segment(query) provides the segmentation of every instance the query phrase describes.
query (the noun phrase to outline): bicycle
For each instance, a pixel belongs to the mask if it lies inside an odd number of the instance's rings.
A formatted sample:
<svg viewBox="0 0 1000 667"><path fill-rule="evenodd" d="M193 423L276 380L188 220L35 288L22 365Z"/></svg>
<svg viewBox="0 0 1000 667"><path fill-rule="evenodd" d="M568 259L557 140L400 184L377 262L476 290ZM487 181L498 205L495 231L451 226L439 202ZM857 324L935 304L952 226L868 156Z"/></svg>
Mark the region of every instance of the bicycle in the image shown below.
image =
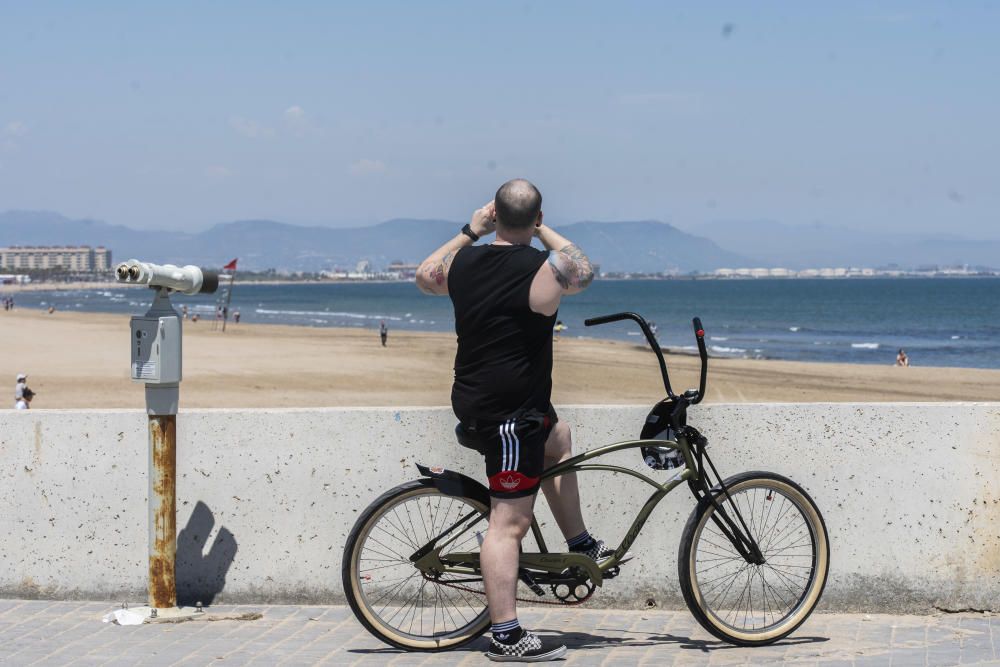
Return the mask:
<svg viewBox="0 0 1000 667"><path fill-rule="evenodd" d="M631 312L587 319L586 327L629 319L638 323L658 360L667 397L653 406L638 440L619 442L581 453L543 472L542 480L575 471L604 471L630 475L654 487L612 557L599 563L582 554L549 552L535 517L530 530L539 551L520 554L519 578L536 596L519 600L546 604L582 604L602 585L620 573L620 564L658 503L685 481L697 502L681 534L677 571L685 603L703 628L719 639L740 646L768 645L790 635L809 617L823 593L829 566L829 541L823 517L811 497L796 482L772 472L752 471L722 479L706 451L708 440L687 421L687 410L705 397L708 360L701 321L692 319L701 363L699 388L676 395L672 390L663 354L645 319ZM477 551L487 526L491 498L486 487L461 473L417 464L422 477L383 493L360 515L347 539L342 566L343 588L352 610L365 628L384 643L407 650L437 651L464 646L484 633L490 624ZM662 484L633 469L588 461L626 449L641 449L651 467L663 469L671 456L682 462ZM457 428L460 443L470 446ZM555 601L546 600L546 585Z"/></svg>

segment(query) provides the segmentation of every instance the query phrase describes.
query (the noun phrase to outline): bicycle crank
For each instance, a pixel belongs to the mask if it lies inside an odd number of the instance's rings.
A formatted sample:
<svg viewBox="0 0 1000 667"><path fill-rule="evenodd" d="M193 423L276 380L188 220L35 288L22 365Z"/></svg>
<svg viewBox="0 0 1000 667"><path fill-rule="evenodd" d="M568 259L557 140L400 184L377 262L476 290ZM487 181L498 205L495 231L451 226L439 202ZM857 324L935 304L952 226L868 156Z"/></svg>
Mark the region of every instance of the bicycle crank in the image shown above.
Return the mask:
<svg viewBox="0 0 1000 667"><path fill-rule="evenodd" d="M573 584L561 583L551 585L550 588L554 597L564 604L578 604L586 601L592 596L595 590L595 586L590 581L584 581Z"/></svg>

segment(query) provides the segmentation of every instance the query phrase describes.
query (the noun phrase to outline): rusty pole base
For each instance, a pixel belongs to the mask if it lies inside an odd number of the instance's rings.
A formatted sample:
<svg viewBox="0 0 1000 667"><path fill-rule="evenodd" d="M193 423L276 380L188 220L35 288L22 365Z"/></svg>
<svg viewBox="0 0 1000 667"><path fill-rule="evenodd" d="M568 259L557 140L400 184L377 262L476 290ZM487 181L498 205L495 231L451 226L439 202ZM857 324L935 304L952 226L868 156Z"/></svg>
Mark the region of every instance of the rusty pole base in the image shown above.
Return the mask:
<svg viewBox="0 0 1000 667"><path fill-rule="evenodd" d="M142 618L142 624L155 623L179 623L191 621L251 621L263 618L263 614L257 611L228 613L222 612L214 612L207 608L197 607L184 607L156 608L148 606L139 606L135 607L128 607L128 611Z"/></svg>

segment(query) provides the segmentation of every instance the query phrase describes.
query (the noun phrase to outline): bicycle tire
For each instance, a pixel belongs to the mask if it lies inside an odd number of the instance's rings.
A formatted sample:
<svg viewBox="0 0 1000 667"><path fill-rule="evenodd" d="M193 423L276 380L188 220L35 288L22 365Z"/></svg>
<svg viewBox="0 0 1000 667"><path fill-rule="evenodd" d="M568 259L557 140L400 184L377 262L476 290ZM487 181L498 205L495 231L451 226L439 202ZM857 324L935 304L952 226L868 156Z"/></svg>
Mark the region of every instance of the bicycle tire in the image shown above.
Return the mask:
<svg viewBox="0 0 1000 667"><path fill-rule="evenodd" d="M764 471L751 471L725 479L725 485L751 531L761 548L768 562L759 567L725 554L726 547L738 557L738 553L728 540L711 541L705 535L706 526L717 510L708 497L702 498L685 525L679 548L678 565L681 589L687 606L703 628L719 639L740 646L760 646L774 643L794 632L812 613L821 596L827 580L830 556L827 530L821 513L807 492L787 477ZM775 537L775 532L783 519L774 508L774 491L787 503L786 515L794 508L799 514L808 533L810 551L808 573L788 568L805 569L807 565L787 563L787 559L796 558L795 563L806 563L807 554L796 554L797 550L805 551L804 538L793 533L791 537ZM728 586L742 580L742 571L747 573L747 581L734 610L724 611L717 599L728 594L729 588L717 593L726 584L725 575L708 570L726 566L739 567ZM764 608L762 627L740 628L726 620L733 614L734 622L744 613L744 626L749 619L756 623L757 612L751 609L755 575L759 577ZM769 611L768 590L762 570L783 588L771 587L772 603L785 602L784 594L789 593L793 601L787 613L768 625L767 616ZM723 498L720 486L711 490L717 502L725 508L729 501ZM755 506L760 490L767 490L758 516ZM797 598L796 582L799 578L806 580ZM700 551L709 556L700 567L697 557ZM767 527L773 513L777 517L773 526ZM755 490L753 503L746 493ZM784 525L792 525L789 518ZM772 611L772 620L778 615Z"/></svg>
<svg viewBox="0 0 1000 667"><path fill-rule="evenodd" d="M461 647L475 640L489 628L490 620L484 595L482 599L482 609L463 625L448 631L443 610L441 617L445 632L434 632L437 622L436 607L430 633L423 633L423 622L425 618L423 587L432 584L437 598L449 600L450 590L441 592L446 586L421 577L416 567L399 557L397 565L385 565L374 569L395 567L410 579L416 577L420 582L420 612L414 600L413 616L420 614L420 632L413 633L413 619L408 632L396 627L377 610L363 584L361 566L365 545L380 522L404 502L414 499L439 499L438 506L444 500L463 503L473 509L485 512L484 519L488 516L488 509L475 500L442 494L429 479L420 479L400 485L382 494L365 509L357 520L346 541L342 563L342 581L346 598L357 619L372 635L389 645L410 651L441 651ZM406 551L414 545L407 545L399 556L407 556ZM381 555L386 555L384 543L380 543ZM446 523L451 513L450 508L442 523ZM407 566L413 570L408 576ZM388 586L396 586L395 582L389 582ZM431 520L432 529L437 520Z"/></svg>

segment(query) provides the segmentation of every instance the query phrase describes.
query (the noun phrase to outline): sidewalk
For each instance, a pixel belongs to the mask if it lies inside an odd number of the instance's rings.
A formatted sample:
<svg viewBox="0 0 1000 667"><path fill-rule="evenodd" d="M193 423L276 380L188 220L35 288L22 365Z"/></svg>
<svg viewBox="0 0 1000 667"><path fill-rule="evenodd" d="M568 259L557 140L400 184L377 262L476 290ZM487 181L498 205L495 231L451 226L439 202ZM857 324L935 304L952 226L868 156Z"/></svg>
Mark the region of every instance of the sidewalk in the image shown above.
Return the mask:
<svg viewBox="0 0 1000 667"><path fill-rule="evenodd" d="M383 667L427 665L484 665L485 638L462 650L437 654L404 653L379 643L362 629L346 607L254 606L217 606L210 611L230 613L263 612L262 620L150 624L132 627L101 623L101 616L117 607L113 603L0 600L0 665L369 665ZM738 648L716 641L704 632L687 612L593 610L560 607L522 609L521 618L527 627L546 633L560 633L571 650L562 664L579 666L770 664L785 662L801 665L919 665L1000 664L1000 619L980 614L911 616L816 614L797 632L776 646L753 649Z"/></svg>

